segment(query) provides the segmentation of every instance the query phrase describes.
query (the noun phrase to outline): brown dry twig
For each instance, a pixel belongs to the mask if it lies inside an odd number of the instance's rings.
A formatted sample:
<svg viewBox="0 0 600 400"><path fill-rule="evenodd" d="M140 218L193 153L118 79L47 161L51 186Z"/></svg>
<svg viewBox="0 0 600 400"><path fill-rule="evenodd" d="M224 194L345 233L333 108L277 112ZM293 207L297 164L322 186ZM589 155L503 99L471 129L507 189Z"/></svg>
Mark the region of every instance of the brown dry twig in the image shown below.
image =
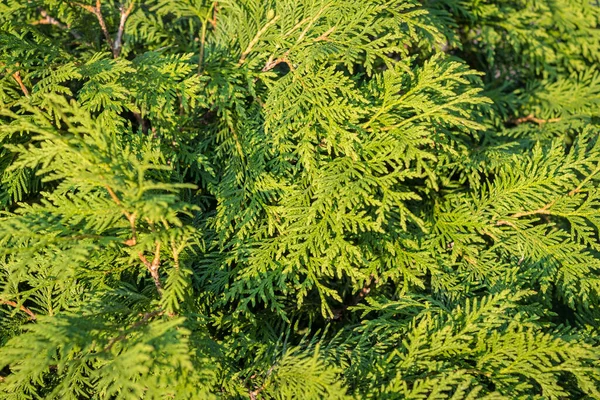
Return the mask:
<svg viewBox="0 0 600 400"><path fill-rule="evenodd" d="M208 19L208 22L212 25L213 29L216 29L217 25L217 20L218 6L218 2L216 1L214 1L212 5L212 9L213 15L211 19Z"/></svg>
<svg viewBox="0 0 600 400"><path fill-rule="evenodd" d="M532 122L538 124L538 125L542 125L546 123L551 123L558 122L562 119L560 118L553 118L545 120L543 119L537 118L532 114L527 115L529 116L517 118L511 121L513 123L516 125L520 125L520 124L528 122Z"/></svg>
<svg viewBox="0 0 600 400"><path fill-rule="evenodd" d="M0 304L3 304L11 306L17 308L21 311L29 315L30 319L32 320L36 320L37 318L36 314L33 312L28 308L13 301L7 300L0 300Z"/></svg>
<svg viewBox="0 0 600 400"><path fill-rule="evenodd" d="M315 42L322 41L329 41L329 35L335 31L336 27L335 25L328 30L322 34L318 37L314 39Z"/></svg>
<svg viewBox="0 0 600 400"><path fill-rule="evenodd" d="M38 10L43 18L33 23L35 25L53 25L65 30L69 28L68 26L62 23L55 18L49 15L47 11L43 9Z"/></svg>
<svg viewBox="0 0 600 400"><path fill-rule="evenodd" d="M43 18L33 23L35 25L39 24L40 25L52 25L64 30L68 30L72 34L75 39L81 39L82 35L78 32L69 28L71 27L61 22L57 19L52 16L44 9L39 9L40 14Z"/></svg>
<svg viewBox="0 0 600 400"><path fill-rule="evenodd" d="M158 271L160 264L160 248L161 246L159 241L155 241L155 253L153 261L149 262L143 253L139 251L138 255L140 259L148 269L154 281L156 287L159 293L162 293L162 285L160 281L160 277Z"/></svg>
<svg viewBox="0 0 600 400"><path fill-rule="evenodd" d="M76 2L72 3L78 6L95 15L100 25L102 31L114 55L114 48L112 39L108 31L101 9L101 0L96 0L96 7Z"/></svg>
<svg viewBox="0 0 600 400"><path fill-rule="evenodd" d="M20 87L25 96L28 98L30 97L29 91L28 90L22 81L22 79L19 71L15 71L17 72L13 73L13 77Z"/></svg>
<svg viewBox="0 0 600 400"><path fill-rule="evenodd" d="M133 0L126 9L123 3L120 6L120 20L118 29L115 40L113 41L106 24L101 9L101 0L96 0L96 5L92 6L76 2L72 3L82 8L95 15L98 20L102 31L113 54L114 58L119 58L122 47L122 39L126 22L134 7L135 1Z"/></svg>

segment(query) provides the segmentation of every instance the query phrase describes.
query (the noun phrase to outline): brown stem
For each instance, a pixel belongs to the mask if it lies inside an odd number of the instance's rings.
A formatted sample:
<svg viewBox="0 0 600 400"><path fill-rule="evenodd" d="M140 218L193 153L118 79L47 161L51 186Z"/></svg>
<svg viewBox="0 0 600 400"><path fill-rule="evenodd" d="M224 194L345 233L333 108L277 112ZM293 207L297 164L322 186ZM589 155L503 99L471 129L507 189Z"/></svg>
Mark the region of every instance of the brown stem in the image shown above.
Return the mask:
<svg viewBox="0 0 600 400"><path fill-rule="evenodd" d="M38 10L43 18L33 23L36 24L44 24L53 25L58 27L64 30L68 29L68 26L62 23L55 18L49 15L47 11L43 9Z"/></svg>
<svg viewBox="0 0 600 400"><path fill-rule="evenodd" d="M600 172L600 163L599 163L596 169L588 176L575 188L568 193L569 196L572 196L580 192L580 191L586 183L590 181L596 174Z"/></svg>
<svg viewBox="0 0 600 400"><path fill-rule="evenodd" d="M518 212L510 216L510 218L515 219L527 216L536 215L551 215L550 208L555 204L558 199L555 199L538 209L531 211L526 211ZM597 168L588 176L575 188L567 193L567 196L573 196L581 191L584 185L592 179L600 170L600 163ZM508 225L517 228L512 222L504 220L500 220L496 222L496 226Z"/></svg>
<svg viewBox="0 0 600 400"><path fill-rule="evenodd" d="M377 283L377 280L374 275L371 275L357 294L353 298L349 304L345 305L339 309L332 310L333 314L334 315L332 319L340 319L345 311L350 307L355 306L370 293L372 285Z"/></svg>
<svg viewBox="0 0 600 400"><path fill-rule="evenodd" d="M556 200L556 199L536 210L523 212L519 212L512 215L511 218L515 218L515 219L527 216L539 214L550 214L549 208L550 208L555 204Z"/></svg>
<svg viewBox="0 0 600 400"><path fill-rule="evenodd" d="M148 122L144 119L140 113L133 111L132 112L135 118L138 123L138 124L142 129L142 131L145 135L148 131Z"/></svg>
<svg viewBox="0 0 600 400"><path fill-rule="evenodd" d="M283 63L287 64L291 71L294 71L295 69L292 64L288 58L289 52L289 50L285 52L283 56L273 60L273 56L271 56L262 69L263 72L266 72L272 69L276 66L282 63Z"/></svg>
<svg viewBox="0 0 600 400"><path fill-rule="evenodd" d="M81 39L82 35L78 32L74 30L70 29L70 27L48 14L48 12L44 9L39 9L40 14L43 18L33 23L36 24L44 24L53 25L59 27L60 29L67 30L72 34L75 39Z"/></svg>
<svg viewBox="0 0 600 400"><path fill-rule="evenodd" d="M214 1L212 5L212 7L213 17L207 21L212 24L213 29L216 29L217 25L217 21L218 5L218 1Z"/></svg>
<svg viewBox="0 0 600 400"><path fill-rule="evenodd" d="M19 70L17 71L12 75L20 87L22 91L27 98L31 97L30 96L28 89L27 89L22 81Z"/></svg>
<svg viewBox="0 0 600 400"><path fill-rule="evenodd" d="M263 391L266 387L267 380L272 373L276 365L272 365L269 369L261 386L256 389L249 392L249 396L251 400L256 400L258 395Z"/></svg>
<svg viewBox="0 0 600 400"><path fill-rule="evenodd" d="M142 252L139 252L138 255L140 259L149 271L154 281L156 287L159 293L162 294L162 286L159 275L158 270L160 266L160 241L155 241L156 246L155 251L155 255L153 261L149 262L148 260Z"/></svg>
<svg viewBox="0 0 600 400"><path fill-rule="evenodd" d="M136 229L135 223L137 217L135 213L130 213L123 208L122 212L129 222L131 227L132 233L132 237L124 242L127 246L133 246L137 244ZM104 185L109 194L112 199L118 206L123 207L121 200L119 198L114 191L109 185Z"/></svg>
<svg viewBox="0 0 600 400"><path fill-rule="evenodd" d="M128 8L126 10L123 4L119 7L121 12L119 25L117 33L116 38L112 47L113 51L114 58L119 58L122 47L122 39L125 27L126 22L134 7L135 2L136 1L132 0Z"/></svg>
<svg viewBox="0 0 600 400"><path fill-rule="evenodd" d="M17 303L13 301L5 300L0 300L0 304L10 305L11 306L19 309L19 310L28 314L31 320L36 320L37 318L36 314L26 307Z"/></svg>
<svg viewBox="0 0 600 400"><path fill-rule="evenodd" d="M122 204L120 200L116 194L113 190L109 185L105 185L105 187L107 190L110 196L115 203L121 207L122 207Z"/></svg>
<svg viewBox="0 0 600 400"><path fill-rule="evenodd" d="M101 11L101 0L96 0L96 7L89 5L83 4L76 2L72 3L82 8L95 15L99 22L102 31L114 55L115 54L114 49L114 45L111 37L109 33Z"/></svg>
<svg viewBox="0 0 600 400"><path fill-rule="evenodd" d="M537 125L542 125L546 123L560 122L561 118L553 118L545 120L543 119L537 118L532 114L527 115L529 116L517 118L511 121L516 125L519 125L523 123L529 122L533 122L539 124Z"/></svg>
<svg viewBox="0 0 600 400"><path fill-rule="evenodd" d="M148 261L143 252L139 252L138 255L143 264L147 267L153 279L158 292L162 294L162 286L158 270L160 266L160 248L161 246L159 241L155 241L156 246L154 258L152 262ZM135 213L130 213L125 210L121 210L129 221L132 231L132 237L123 243L128 246L133 246L137 244L135 221L137 217ZM110 196L116 204L122 207L122 202L114 191L109 185L104 185Z"/></svg>

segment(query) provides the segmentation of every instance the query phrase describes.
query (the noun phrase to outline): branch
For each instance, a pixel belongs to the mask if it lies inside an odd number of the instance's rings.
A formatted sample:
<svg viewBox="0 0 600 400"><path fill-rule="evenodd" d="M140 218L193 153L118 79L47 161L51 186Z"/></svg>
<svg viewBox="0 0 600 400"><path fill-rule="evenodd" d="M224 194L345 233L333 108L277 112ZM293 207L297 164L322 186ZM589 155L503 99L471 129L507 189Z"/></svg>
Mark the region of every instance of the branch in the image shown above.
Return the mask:
<svg viewBox="0 0 600 400"><path fill-rule="evenodd" d="M336 27L335 25L328 30L322 34L318 37L314 39L315 42L322 41L329 41L329 35L335 31Z"/></svg>
<svg viewBox="0 0 600 400"><path fill-rule="evenodd" d="M89 5L83 4L76 2L72 3L88 11L96 16L98 20L103 33L110 47L113 52L113 56L115 54L113 42L108 30L101 11L101 0L96 0L96 7Z"/></svg>
<svg viewBox="0 0 600 400"><path fill-rule="evenodd" d="M67 30L72 34L75 39L81 39L82 35L78 32L74 30L71 30L69 26L61 22L55 18L49 15L45 9L39 9L40 14L43 18L39 20L34 22L33 24L44 24L53 25L59 27L60 29Z"/></svg>
<svg viewBox="0 0 600 400"><path fill-rule="evenodd" d="M260 29L244 51L241 56L238 62L238 66L241 66L244 62L247 56L249 55L253 48L258 42L263 34L274 24L279 20L280 16L274 16L270 21L266 23L264 27Z"/></svg>
<svg viewBox="0 0 600 400"><path fill-rule="evenodd" d="M160 241L155 241L156 245L154 259L150 263L141 250L138 254L138 256L142 262L148 269L154 281L156 287L159 293L162 294L162 286L158 270L160 266ZM128 220L132 230L132 237L124 242L124 244L131 247L137 244L136 229L135 225L137 217L135 213L130 213L123 209L122 211ZM119 206L123 208L122 202L114 191L109 185L104 185L113 201Z"/></svg>
<svg viewBox="0 0 600 400"><path fill-rule="evenodd" d="M28 89L25 86L22 81L19 70L12 74L13 77L19 85L22 91L27 98L29 98L30 97Z"/></svg>
<svg viewBox="0 0 600 400"><path fill-rule="evenodd" d="M529 211L518 212L510 216L509 218L516 219L527 216L536 215L551 215L550 208L558 201L558 197L537 210ZM592 179L600 170L600 163L595 170L588 176L574 189L567 193L567 196L571 197L580 192L584 185ZM496 222L496 226L508 225L517 228L512 222L505 220L500 220Z"/></svg>
<svg viewBox="0 0 600 400"><path fill-rule="evenodd" d="M529 122L533 122L539 124L537 125L542 125L546 123L560 122L561 118L553 118L545 120L544 119L536 118L533 114L529 114L529 115L525 117L521 117L513 120L512 121L515 125L519 125L523 123Z"/></svg>
<svg viewBox="0 0 600 400"><path fill-rule="evenodd" d="M600 162L599 164L595 170L587 177L574 189L567 194L570 196L572 196L580 192L580 191L586 183L590 181L599 171L600 173Z"/></svg>
<svg viewBox="0 0 600 400"><path fill-rule="evenodd" d="M357 294L353 298L350 304L345 305L339 309L332 310L333 314L333 318L332 319L336 320L341 318L344 312L350 307L356 306L363 299L370 293L372 285L377 283L377 280L374 275L371 275Z"/></svg>
<svg viewBox="0 0 600 400"><path fill-rule="evenodd" d="M202 22L202 27L200 39L200 43L198 65L198 74L202 73L202 68L204 57L207 28L209 22L213 28L213 30L216 29L217 23L217 12L218 2L214 1L208 11L205 18ZM209 14L213 13L212 14L212 18L209 18Z"/></svg>
<svg viewBox="0 0 600 400"><path fill-rule="evenodd" d="M121 11L119 26L116 37L115 41L112 47L114 58L119 58L122 46L122 39L125 27L125 24L134 7L135 2L136 1L132 0L127 10L121 3L120 9L120 13Z"/></svg>
<svg viewBox="0 0 600 400"><path fill-rule="evenodd" d="M49 15L47 11L43 9L38 10L43 18L33 23L34 25L41 24L53 25L65 30L69 28L68 26L62 23L53 17Z"/></svg>
<svg viewBox="0 0 600 400"><path fill-rule="evenodd" d="M135 220L135 215L125 210L121 201L114 191L109 185L105 184L104 186L108 192L110 196L115 203L122 208L123 208L122 212L130 222L131 224L132 222L132 218L134 222Z"/></svg>
<svg viewBox="0 0 600 400"><path fill-rule="evenodd" d="M19 309L19 310L28 314L31 320L36 320L37 318L36 314L29 309L23 305L19 305L19 304L13 301L5 300L0 300L0 304L10 305L11 306Z"/></svg>
<svg viewBox="0 0 600 400"><path fill-rule="evenodd" d="M153 261L150 263L143 253L144 252L139 252L138 255L140 259L149 271L154 281L156 287L159 293L162 294L162 286L159 275L158 270L160 266L160 241L155 241L156 246L155 251L155 255Z"/></svg>
<svg viewBox="0 0 600 400"><path fill-rule="evenodd" d="M269 368L261 386L254 390L249 392L249 396L251 400L256 400L258 395L266 388L266 384L269 377L272 373L275 367L275 364Z"/></svg>
<svg viewBox="0 0 600 400"><path fill-rule="evenodd" d="M107 190L110 196L116 204L122 207L122 204L120 200L116 194L113 190L109 185L105 185L105 187Z"/></svg>
<svg viewBox="0 0 600 400"><path fill-rule="evenodd" d="M214 1L212 5L212 6L213 17L207 21L212 24L213 29L216 29L217 25L217 21L218 5L218 1Z"/></svg>
<svg viewBox="0 0 600 400"><path fill-rule="evenodd" d="M273 54L267 61L265 65L262 69L262 72L266 72L272 69L276 66L282 63L283 63L287 64L291 71L294 71L295 69L290 61L287 56L289 55L289 50L285 52L283 56L276 59L273 59Z"/></svg>
<svg viewBox="0 0 600 400"><path fill-rule="evenodd" d="M136 220L136 216L135 212L130 214L126 215L127 218L130 224L130 225L132 232L132 237L124 242L127 246L133 246L137 244L136 228L135 224Z"/></svg>

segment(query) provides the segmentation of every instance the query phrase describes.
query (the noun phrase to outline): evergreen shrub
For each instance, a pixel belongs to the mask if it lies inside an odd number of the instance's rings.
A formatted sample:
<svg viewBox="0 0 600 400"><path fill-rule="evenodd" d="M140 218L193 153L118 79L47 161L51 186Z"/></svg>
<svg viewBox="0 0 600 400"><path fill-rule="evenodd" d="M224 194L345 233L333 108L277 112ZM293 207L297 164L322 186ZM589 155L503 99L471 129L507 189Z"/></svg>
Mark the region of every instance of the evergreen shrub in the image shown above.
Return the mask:
<svg viewBox="0 0 600 400"><path fill-rule="evenodd" d="M600 35L600 6L592 0L0 0L0 399L600 399Z"/></svg>

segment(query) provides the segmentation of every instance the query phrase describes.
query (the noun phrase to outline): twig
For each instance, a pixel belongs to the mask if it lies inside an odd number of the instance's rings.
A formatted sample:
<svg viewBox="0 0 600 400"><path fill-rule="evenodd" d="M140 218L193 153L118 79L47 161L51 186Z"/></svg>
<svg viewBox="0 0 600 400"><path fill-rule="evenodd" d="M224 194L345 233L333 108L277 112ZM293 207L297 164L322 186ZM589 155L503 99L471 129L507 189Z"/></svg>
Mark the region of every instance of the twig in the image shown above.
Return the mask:
<svg viewBox="0 0 600 400"><path fill-rule="evenodd" d="M262 69L263 72L266 72L272 69L276 66L282 63L286 63L290 69L292 71L296 70L295 69L292 64L288 58L289 50L285 52L283 56L273 60L273 56L271 56L265 65Z"/></svg>
<svg viewBox="0 0 600 400"><path fill-rule="evenodd" d="M109 185L104 185L113 201L118 205L122 207L122 204L120 200L114 191Z"/></svg>
<svg viewBox="0 0 600 400"><path fill-rule="evenodd" d="M599 171L600 173L600 162L599 164L595 170L587 177L574 189L569 192L568 195L571 196L575 195L575 194L580 192L580 191L586 183L590 181Z"/></svg>
<svg viewBox="0 0 600 400"><path fill-rule="evenodd" d="M214 1L212 5L212 6L213 17L207 21L212 24L213 29L216 29L217 25L217 21L218 5L218 1Z"/></svg>
<svg viewBox="0 0 600 400"><path fill-rule="evenodd" d="M81 39L82 35L78 32L74 30L70 29L70 27L48 14L48 12L44 9L39 9L40 14L43 18L33 23L36 24L44 24L53 25L59 27L60 29L67 30L72 34L75 39Z"/></svg>
<svg viewBox="0 0 600 400"><path fill-rule="evenodd" d="M207 30L208 22L212 25L213 29L216 29L217 19L217 12L218 2L214 1L211 6L211 7L208 11L205 19L202 23L202 27L200 39L200 43L198 65L198 69L197 71L200 75L202 68L204 57L205 46ZM212 12L212 18L207 17Z"/></svg>
<svg viewBox="0 0 600 400"><path fill-rule="evenodd" d="M314 40L315 42L322 41L328 41L329 39L329 35L335 31L336 27L335 25L315 39Z"/></svg>
<svg viewBox="0 0 600 400"><path fill-rule="evenodd" d="M126 22L134 7L135 1L131 0L130 6L126 9L122 3L120 7L120 12L121 12L119 25L115 41L112 48L113 52L114 58L119 58L122 47L122 39L125 27Z"/></svg>
<svg viewBox="0 0 600 400"><path fill-rule="evenodd" d="M296 42L296 44L300 43L313 25L320 17L321 15L329 5L329 3L324 5L323 5L316 15L311 19L309 23L299 36Z"/></svg>
<svg viewBox="0 0 600 400"><path fill-rule="evenodd" d="M0 304L10 305L11 306L19 309L19 310L24 312L29 315L30 319L32 320L36 320L37 318L36 314L29 309L23 305L19 305L19 304L13 301L7 300L0 300Z"/></svg>
<svg viewBox="0 0 600 400"><path fill-rule="evenodd" d="M68 26L62 23L53 17L49 15L47 11L43 9L42 9L38 11L40 12L40 13L43 18L33 23L34 25L38 24L42 24L53 25L65 30L69 28Z"/></svg>
<svg viewBox="0 0 600 400"><path fill-rule="evenodd" d="M150 263L142 252L139 252L138 255L140 259L148 269L153 279L158 292L162 294L162 285L160 281L160 277L158 271L160 264L160 241L155 241L156 246L155 251L155 255L153 261Z"/></svg>
<svg viewBox="0 0 600 400"><path fill-rule="evenodd" d="M289 30L283 35L284 38L290 36L291 34L305 23L309 21L312 18L308 17L300 21L293 27Z"/></svg>
<svg viewBox="0 0 600 400"><path fill-rule="evenodd" d="M266 388L266 384L269 377L272 373L275 367L275 364L269 368L261 386L254 390L249 392L249 396L251 400L256 400L258 395Z"/></svg>
<svg viewBox="0 0 600 400"><path fill-rule="evenodd" d="M518 212L508 217L512 219L517 219L522 217L534 215L550 215L551 213L549 209L556 203L557 199L555 199L542 207L538 209L532 211L528 211ZM514 228L516 228L515 224L509 221L505 220L500 220L496 222L497 227L498 226L508 225Z"/></svg>
<svg viewBox="0 0 600 400"><path fill-rule="evenodd" d="M19 85L22 91L27 98L29 98L30 97L28 89L27 89L22 81L19 70L12 74L13 77Z"/></svg>
<svg viewBox="0 0 600 400"><path fill-rule="evenodd" d="M238 62L238 66L241 66L244 62L247 56L249 55L253 48L258 42L263 34L274 24L279 20L280 16L275 16L260 29L255 36L248 45L242 54Z"/></svg>
<svg viewBox="0 0 600 400"><path fill-rule="evenodd" d="M372 285L377 283L377 280L374 275L371 275L357 294L353 298L350 304L345 305L339 309L332 310L333 314L333 319L340 319L345 311L350 307L355 306L370 293Z"/></svg>
<svg viewBox="0 0 600 400"><path fill-rule="evenodd" d="M135 212L130 214L126 215L127 218L130 224L130 225L132 232L132 237L124 242L125 245L129 246L133 246L137 244L136 228L135 224L136 220L136 216Z"/></svg>
<svg viewBox="0 0 600 400"><path fill-rule="evenodd" d="M551 201L542 207L538 209L531 211L526 211L518 212L508 217L512 219L517 219L522 217L534 215L552 215L550 209L558 200L558 198ZM600 172L600 163L595 170L588 176L575 188L566 194L571 197L580 192L584 185L592 179L596 174ZM505 220L498 220L496 223L497 226L508 225L517 228L512 222Z"/></svg>
<svg viewBox="0 0 600 400"><path fill-rule="evenodd" d="M101 11L101 0L96 0L96 7L76 2L72 3L82 8L95 15L99 22L102 31L114 55L115 54L113 41L109 33Z"/></svg>
<svg viewBox="0 0 600 400"><path fill-rule="evenodd" d="M517 226L513 223L509 221L503 220L499 220L496 222L496 226L502 226L506 225L510 226L515 229L517 229Z"/></svg>
<svg viewBox="0 0 600 400"><path fill-rule="evenodd" d="M141 114L135 111L132 111L132 113L138 123L138 124L141 128L143 133L146 134L148 131L148 125L147 121L143 118Z"/></svg>
<svg viewBox="0 0 600 400"><path fill-rule="evenodd" d="M512 121L515 125L519 125L523 123L529 122L533 122L539 124L537 125L542 125L546 123L560 122L561 118L553 118L545 120L544 119L536 118L533 114L529 114L529 115L525 117L521 117L513 120Z"/></svg>

